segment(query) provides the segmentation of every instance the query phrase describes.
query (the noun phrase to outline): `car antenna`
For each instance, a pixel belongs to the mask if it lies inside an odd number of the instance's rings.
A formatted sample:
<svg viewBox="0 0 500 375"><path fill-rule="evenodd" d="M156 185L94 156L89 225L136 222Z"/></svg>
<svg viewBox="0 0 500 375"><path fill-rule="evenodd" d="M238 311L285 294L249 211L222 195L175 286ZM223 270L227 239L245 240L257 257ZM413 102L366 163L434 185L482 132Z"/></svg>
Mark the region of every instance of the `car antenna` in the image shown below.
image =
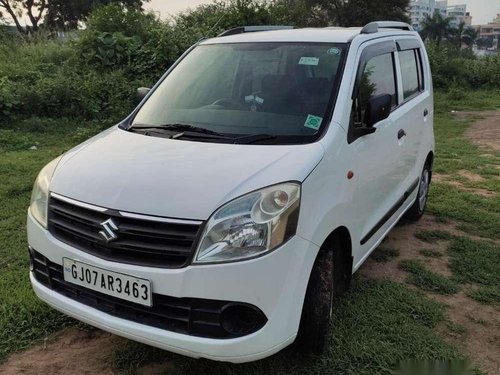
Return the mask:
<svg viewBox="0 0 500 375"><path fill-rule="evenodd" d="M216 28L226 15L224 12L219 19L206 34L206 35L201 38L200 41L206 39L208 39L212 31Z"/></svg>

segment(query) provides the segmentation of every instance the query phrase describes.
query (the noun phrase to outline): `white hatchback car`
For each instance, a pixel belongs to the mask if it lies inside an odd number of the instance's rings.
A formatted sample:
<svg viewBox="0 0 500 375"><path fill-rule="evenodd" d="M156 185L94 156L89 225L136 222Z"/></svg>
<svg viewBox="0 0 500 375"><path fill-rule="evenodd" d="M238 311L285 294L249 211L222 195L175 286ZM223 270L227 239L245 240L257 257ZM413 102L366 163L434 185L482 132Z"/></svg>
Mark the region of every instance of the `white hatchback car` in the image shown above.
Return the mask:
<svg viewBox="0 0 500 375"><path fill-rule="evenodd" d="M319 353L324 349L335 295L347 289L352 275L404 214L413 221L419 219L425 209L434 153L432 81L427 55L419 35L408 25L396 22L375 22L361 28L292 29L284 27L242 27L201 42L189 49L166 73L151 90L142 89L145 98L126 120L67 152L44 167L37 178L28 215L28 234L32 284L37 296L58 310L104 330L184 355L233 362L246 362L269 356L297 340L305 350Z"/></svg>

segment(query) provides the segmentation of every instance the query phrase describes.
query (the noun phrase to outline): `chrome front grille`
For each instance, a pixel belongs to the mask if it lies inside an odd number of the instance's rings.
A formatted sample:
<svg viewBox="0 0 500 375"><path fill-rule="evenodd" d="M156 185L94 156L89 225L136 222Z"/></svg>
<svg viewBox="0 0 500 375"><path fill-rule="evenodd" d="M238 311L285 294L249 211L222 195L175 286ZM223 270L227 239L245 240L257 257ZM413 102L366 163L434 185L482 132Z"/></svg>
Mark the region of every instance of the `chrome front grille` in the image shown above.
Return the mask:
<svg viewBox="0 0 500 375"><path fill-rule="evenodd" d="M184 267L191 261L199 234L202 227L202 222L154 217L120 212L120 211L96 207L53 194L49 199L48 214L48 228L51 234L61 241L81 250L104 259L118 262L156 267L177 268Z"/></svg>

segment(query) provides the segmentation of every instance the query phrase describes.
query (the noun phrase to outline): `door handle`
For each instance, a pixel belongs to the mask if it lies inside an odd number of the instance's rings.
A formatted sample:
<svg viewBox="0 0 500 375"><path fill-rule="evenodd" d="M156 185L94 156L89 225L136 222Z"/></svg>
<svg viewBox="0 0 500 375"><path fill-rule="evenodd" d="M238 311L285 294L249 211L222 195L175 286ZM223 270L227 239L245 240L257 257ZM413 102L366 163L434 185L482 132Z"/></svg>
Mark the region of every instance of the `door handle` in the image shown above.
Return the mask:
<svg viewBox="0 0 500 375"><path fill-rule="evenodd" d="M400 139L406 136L407 135L404 129L400 129L398 132L398 139Z"/></svg>
<svg viewBox="0 0 500 375"><path fill-rule="evenodd" d="M424 115L425 118L428 114L428 109L424 109L423 115Z"/></svg>

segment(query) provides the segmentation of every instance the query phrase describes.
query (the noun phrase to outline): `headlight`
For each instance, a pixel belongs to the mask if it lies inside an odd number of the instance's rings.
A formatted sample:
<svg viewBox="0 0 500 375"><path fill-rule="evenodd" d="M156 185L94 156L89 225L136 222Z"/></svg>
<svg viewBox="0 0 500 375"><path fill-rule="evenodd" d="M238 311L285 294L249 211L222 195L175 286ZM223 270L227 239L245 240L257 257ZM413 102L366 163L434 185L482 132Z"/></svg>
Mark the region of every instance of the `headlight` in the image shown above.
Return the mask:
<svg viewBox="0 0 500 375"><path fill-rule="evenodd" d="M41 170L35 182L32 193L30 207L30 211L32 215L43 227L47 228L47 211L49 188L50 182L54 172L62 156L60 156L49 163Z"/></svg>
<svg viewBox="0 0 500 375"><path fill-rule="evenodd" d="M285 242L296 233L300 201L300 184L291 182L272 186L247 194L228 203L217 210L208 221L196 253L194 263L231 262L255 257L270 251Z"/></svg>

